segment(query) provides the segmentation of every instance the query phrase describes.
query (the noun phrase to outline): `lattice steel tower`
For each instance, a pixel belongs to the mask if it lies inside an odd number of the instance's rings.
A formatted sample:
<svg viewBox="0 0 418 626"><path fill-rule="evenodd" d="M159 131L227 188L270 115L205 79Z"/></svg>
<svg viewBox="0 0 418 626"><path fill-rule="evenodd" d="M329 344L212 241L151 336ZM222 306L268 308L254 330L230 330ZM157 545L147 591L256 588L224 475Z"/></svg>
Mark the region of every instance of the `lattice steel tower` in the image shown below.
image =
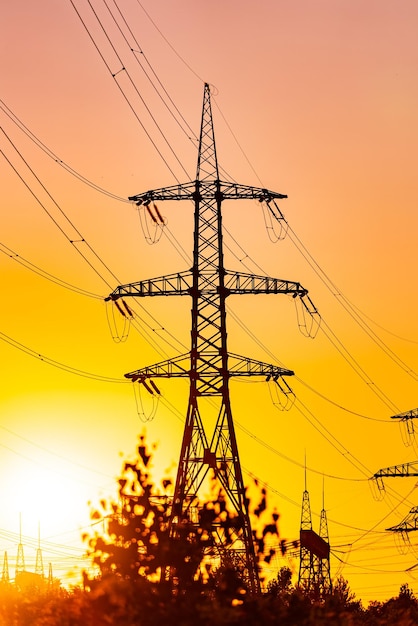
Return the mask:
<svg viewBox="0 0 418 626"><path fill-rule="evenodd" d="M115 300L129 296L135 297L187 295L192 298L191 321L191 347L188 353L124 375L157 391L154 378L185 377L189 379L189 397L171 514L171 532L175 536L176 526L182 519L193 519L193 505L197 504L198 493L211 470L223 489L228 504L240 519L240 528L236 529L232 545L218 532L216 539L219 558L235 565L251 593L260 592L260 585L249 515L230 402L229 379L233 376L262 376L276 380L294 374L290 370L227 352L226 298L233 294L272 294L283 293L303 298L308 292L299 283L285 280L229 271L224 266L221 206L224 200L254 199L269 203L288 196L267 190L220 180L215 142L209 85L205 83L196 176L194 181L149 191L130 197L139 206L165 200L191 200L194 204L194 234L193 267L188 270L117 287L106 300ZM208 430L208 405L214 414L212 435Z"/></svg>
<svg viewBox="0 0 418 626"><path fill-rule="evenodd" d="M305 489L303 493L300 532L300 566L299 571L298 584L306 590L316 595L319 599L323 599L325 595L332 591L332 586L330 570L330 549L326 511L323 504L320 517L320 525L319 534L313 531L311 513L309 493L306 486L306 474L305 476Z"/></svg>

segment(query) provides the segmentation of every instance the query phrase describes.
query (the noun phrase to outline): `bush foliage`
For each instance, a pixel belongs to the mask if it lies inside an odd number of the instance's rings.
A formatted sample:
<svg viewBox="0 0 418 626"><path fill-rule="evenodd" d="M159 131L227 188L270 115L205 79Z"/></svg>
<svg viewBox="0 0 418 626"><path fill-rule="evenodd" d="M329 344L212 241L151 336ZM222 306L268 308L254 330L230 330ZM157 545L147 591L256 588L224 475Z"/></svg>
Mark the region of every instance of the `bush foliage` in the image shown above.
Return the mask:
<svg viewBox="0 0 418 626"><path fill-rule="evenodd" d="M339 578L333 582L332 592L320 601L315 594L293 585L291 571L287 568L281 569L262 594L255 596L248 593L240 575L232 566L213 566L213 562L207 555L213 545L211 537L214 526L221 526L226 535L238 522L237 516L229 512L221 493L199 507L199 525L186 521L180 525L177 541L169 540L168 526L170 503L164 492L169 486L169 481L163 482L163 492L158 493L149 476L150 456L142 439L135 462L126 462L118 484L119 502L101 502L100 509L92 513L93 518L105 520L105 531L85 538L91 558L97 569L95 578L85 574L82 586L67 591L57 586L20 590L16 585L0 584L0 626L204 626L271 626L275 625L292 626L361 626L412 626L418 623L418 602L408 585L402 585L398 596L384 603L372 602L367 609L356 599L345 579ZM265 544L269 534L278 535L278 514L273 514L272 520L262 526L255 538L258 561L270 560L272 554ZM253 511L259 519L266 508L265 493L261 492L261 502ZM160 582L160 571L168 566L172 575Z"/></svg>

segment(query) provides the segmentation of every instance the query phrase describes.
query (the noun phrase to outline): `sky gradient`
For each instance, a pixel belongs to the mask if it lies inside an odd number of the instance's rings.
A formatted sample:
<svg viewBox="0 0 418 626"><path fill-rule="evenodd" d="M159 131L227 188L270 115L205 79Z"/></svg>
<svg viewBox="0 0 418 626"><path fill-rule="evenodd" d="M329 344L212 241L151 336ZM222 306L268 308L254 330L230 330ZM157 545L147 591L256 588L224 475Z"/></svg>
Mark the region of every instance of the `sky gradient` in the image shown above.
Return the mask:
<svg viewBox="0 0 418 626"><path fill-rule="evenodd" d="M417 2L300 1L221 2L163 1L122 2L98 3L17 0L4 6L0 22L1 70L1 248L2 305L0 316L2 379L0 433L0 559L7 549L12 576L21 520L28 569L33 567L39 526L45 561L52 561L57 571L80 568L80 528L89 524L89 504L113 493L123 457L133 454L140 433L157 446L154 471L175 477L188 394L187 383L161 382L163 397L157 408L148 396L136 397L122 374L189 350L190 302L188 298L152 299L132 302L136 317L125 342L114 339L124 334L123 322L103 299L118 285L191 267L193 208L184 203L158 205L167 222L159 239L127 197L144 191L194 179L204 82L210 83L217 150L223 178L288 194L280 205L290 227L282 241L257 202L223 203L226 268L297 281L306 287L323 320L315 339L300 333L293 301L285 296L241 296L228 299L228 338L230 351L291 368L297 375L288 381L298 398L290 411L278 411L274 388L263 382L231 382L231 394L241 460L247 482L255 478L269 486L271 506L279 510L281 537L298 538L305 465L315 530L323 503L328 514L333 576L341 573L363 601L389 599L405 581L418 593L418 581L407 570L416 564L417 538L410 536L412 546L398 550L395 535L384 530L402 521L416 501L414 478L386 480L386 496L376 500L368 478L380 468L416 460L418 449L390 416L417 407L416 253L417 211L418 82ZM297 558L289 565L297 572ZM284 558L275 567L290 564Z"/></svg>

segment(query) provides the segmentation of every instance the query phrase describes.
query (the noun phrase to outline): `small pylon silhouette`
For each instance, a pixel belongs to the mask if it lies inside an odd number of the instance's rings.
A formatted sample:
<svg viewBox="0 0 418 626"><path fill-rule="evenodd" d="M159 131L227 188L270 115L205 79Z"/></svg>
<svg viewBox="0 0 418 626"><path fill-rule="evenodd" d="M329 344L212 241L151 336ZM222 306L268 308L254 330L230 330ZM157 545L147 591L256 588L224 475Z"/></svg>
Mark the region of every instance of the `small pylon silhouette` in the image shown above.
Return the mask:
<svg viewBox="0 0 418 626"><path fill-rule="evenodd" d="M326 512L324 506L321 511L319 535L312 528L312 522L309 493L306 487L306 471L305 473L305 489L303 493L302 508L300 531L300 563L298 583L304 590L311 593L317 597L322 598L332 590L332 585L330 571L330 550Z"/></svg>
<svg viewBox="0 0 418 626"><path fill-rule="evenodd" d="M4 556L3 562L2 579L1 579L3 583L7 583L6 584L10 582L9 572L8 559L7 551L5 551Z"/></svg>

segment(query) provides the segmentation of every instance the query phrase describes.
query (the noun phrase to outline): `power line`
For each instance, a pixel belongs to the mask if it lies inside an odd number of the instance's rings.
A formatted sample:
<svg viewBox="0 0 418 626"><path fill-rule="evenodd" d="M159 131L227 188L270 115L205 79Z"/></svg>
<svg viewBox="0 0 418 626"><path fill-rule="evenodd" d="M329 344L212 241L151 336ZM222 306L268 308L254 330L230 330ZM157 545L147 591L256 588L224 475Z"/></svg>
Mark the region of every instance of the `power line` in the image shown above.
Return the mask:
<svg viewBox="0 0 418 626"><path fill-rule="evenodd" d="M178 52L172 45L162 32L146 10L142 4L139 0L136 1L146 15L157 31L168 45L174 53L191 72L202 84L205 82L192 68Z"/></svg>
<svg viewBox="0 0 418 626"><path fill-rule="evenodd" d="M65 238L73 247L84 260L109 288L110 285L103 276L86 256L78 247L76 244L83 243L93 255L112 276L116 281L116 278L104 262L85 239L52 196L13 142L5 132L3 128L0 127L1 130L9 142L24 164L49 198L70 227L74 230L74 234L71 238L57 220L38 197L4 152L0 150L1 153L16 174L40 206Z"/></svg>
<svg viewBox="0 0 418 626"><path fill-rule="evenodd" d="M129 98L118 81L117 77L119 73L123 71L126 75L138 97L140 98L155 124L164 141L179 163L183 170L183 167L174 152L168 141L151 112L146 105L137 87L131 77L102 23L97 13L91 4L90 0L87 0L91 10L104 35L115 55L120 65L119 71L113 72L110 67L87 25L85 21L76 7L73 0L69 0L74 9L96 50L105 66L112 77L121 94L152 145L176 181L178 182L178 178L171 167L142 121L139 116Z"/></svg>
<svg viewBox="0 0 418 626"><path fill-rule="evenodd" d="M176 105L154 70L133 32L115 0L113 2L128 32L137 46L138 50L134 50L130 45L122 29L117 22L108 5L105 0L103 0L107 8L119 30L123 38L133 54L135 59L140 66L145 75L157 94L169 113L187 137L193 142L197 141L198 138ZM140 59L141 57L145 60L158 84L174 109L177 115L175 115L158 89L153 80L144 67ZM185 129L179 118L186 126L188 130ZM141 55L138 58L137 54ZM145 11L141 5L141 8Z"/></svg>
<svg viewBox="0 0 418 626"><path fill-rule="evenodd" d="M9 258L23 266L41 277L46 279L53 283L79 294L85 296L95 299L103 300L103 297L99 295L83 289L65 281L57 277L36 265L31 262L4 244L0 242L0 251Z"/></svg>
<svg viewBox="0 0 418 626"><path fill-rule="evenodd" d="M0 340L1 340L15 348L47 364L70 373L81 377L88 378L102 382L111 383L119 383L127 384L129 381L122 379L109 377L95 374L64 364L38 352L19 342L11 338L11 337L0 331Z"/></svg>
<svg viewBox="0 0 418 626"><path fill-rule="evenodd" d="M49 157L57 164L83 183L99 192L112 198L125 203L129 202L128 200L104 189L81 174L60 158L37 137L17 116L6 104L3 100L0 99L0 108L11 121L36 145Z"/></svg>

